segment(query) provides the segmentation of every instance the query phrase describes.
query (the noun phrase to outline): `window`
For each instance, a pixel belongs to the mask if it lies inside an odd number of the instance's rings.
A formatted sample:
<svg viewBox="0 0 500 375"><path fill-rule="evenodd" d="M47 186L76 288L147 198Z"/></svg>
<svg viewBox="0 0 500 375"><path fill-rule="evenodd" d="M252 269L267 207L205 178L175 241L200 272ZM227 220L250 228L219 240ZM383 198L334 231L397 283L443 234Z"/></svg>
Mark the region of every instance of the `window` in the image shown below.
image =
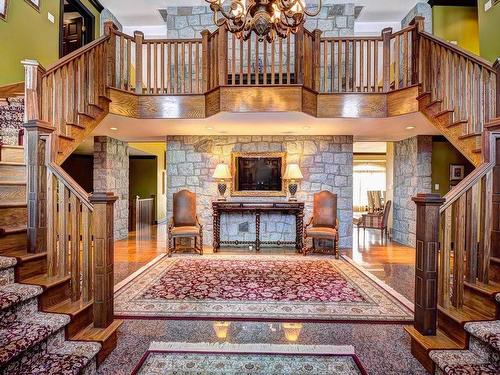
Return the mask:
<svg viewBox="0 0 500 375"><path fill-rule="evenodd" d="M367 191L381 191L385 192L386 188L386 168L385 163L377 162L358 162L354 161L353 170L353 205L354 211L360 212L365 211L368 204Z"/></svg>

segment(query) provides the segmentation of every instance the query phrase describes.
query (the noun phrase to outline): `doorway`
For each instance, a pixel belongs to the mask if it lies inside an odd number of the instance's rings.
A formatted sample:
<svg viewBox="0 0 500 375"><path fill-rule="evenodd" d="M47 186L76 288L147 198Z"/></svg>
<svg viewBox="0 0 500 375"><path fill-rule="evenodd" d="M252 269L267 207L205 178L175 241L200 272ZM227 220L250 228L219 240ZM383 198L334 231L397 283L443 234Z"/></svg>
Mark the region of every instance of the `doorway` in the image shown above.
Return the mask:
<svg viewBox="0 0 500 375"><path fill-rule="evenodd" d="M80 0L61 0L60 34L60 45L59 50L60 58L69 54L94 40L95 18L93 14L84 6Z"/></svg>

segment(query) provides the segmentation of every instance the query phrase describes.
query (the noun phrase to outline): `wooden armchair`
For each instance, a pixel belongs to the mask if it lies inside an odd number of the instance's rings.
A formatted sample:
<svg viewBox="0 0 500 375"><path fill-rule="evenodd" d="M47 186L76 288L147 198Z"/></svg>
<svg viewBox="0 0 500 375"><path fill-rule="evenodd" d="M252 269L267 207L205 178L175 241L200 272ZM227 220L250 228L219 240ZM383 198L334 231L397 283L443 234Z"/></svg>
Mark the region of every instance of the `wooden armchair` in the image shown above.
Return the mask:
<svg viewBox="0 0 500 375"><path fill-rule="evenodd" d="M173 217L170 219L168 227L168 257L177 250L177 239L182 238L194 238L194 250L203 255L203 227L200 223L196 211L196 194L187 190L182 190L173 194Z"/></svg>
<svg viewBox="0 0 500 375"><path fill-rule="evenodd" d="M359 219L353 219L353 224L357 226L358 232L358 240L359 238L359 229L362 228L364 230L368 228L371 229L379 229L381 232L381 239L387 238L388 232L388 219L392 203L389 199L386 203L382 211L373 213L363 214Z"/></svg>
<svg viewBox="0 0 500 375"><path fill-rule="evenodd" d="M316 241L320 239L332 241L333 252L338 260L339 256L339 251L338 246L339 236L338 231L339 223L337 217L337 195L327 191L323 191L314 194L313 215L305 226L303 255L306 255L310 252L316 250ZM312 239L312 247L308 248L306 246L307 237Z"/></svg>

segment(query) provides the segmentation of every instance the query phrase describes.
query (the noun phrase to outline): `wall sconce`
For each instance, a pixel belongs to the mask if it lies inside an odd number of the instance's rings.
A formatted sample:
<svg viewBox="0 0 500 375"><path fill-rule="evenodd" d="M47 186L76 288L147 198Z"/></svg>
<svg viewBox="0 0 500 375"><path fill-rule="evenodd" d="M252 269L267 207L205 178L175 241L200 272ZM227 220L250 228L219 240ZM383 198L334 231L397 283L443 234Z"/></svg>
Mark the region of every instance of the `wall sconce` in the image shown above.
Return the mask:
<svg viewBox="0 0 500 375"><path fill-rule="evenodd" d="M227 187L226 180L232 179L231 178L231 176L228 165L223 163L221 163L216 166L216 168L212 177L218 180L219 180L218 185L219 196L218 200L221 201L225 201L226 199L224 195L226 191Z"/></svg>
<svg viewBox="0 0 500 375"><path fill-rule="evenodd" d="M299 180L303 178L303 176L300 169L298 164L288 164L286 167L285 173L282 179L289 180L288 186L290 194L289 202L290 201L297 201L297 197L296 199L295 195L297 192L298 186L295 180Z"/></svg>

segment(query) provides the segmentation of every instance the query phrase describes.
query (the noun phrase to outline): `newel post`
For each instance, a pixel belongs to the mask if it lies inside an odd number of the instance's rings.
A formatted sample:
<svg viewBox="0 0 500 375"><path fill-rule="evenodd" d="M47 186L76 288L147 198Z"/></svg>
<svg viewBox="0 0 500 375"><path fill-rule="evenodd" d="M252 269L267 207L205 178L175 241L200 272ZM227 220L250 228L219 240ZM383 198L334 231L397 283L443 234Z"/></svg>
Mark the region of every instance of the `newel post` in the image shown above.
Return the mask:
<svg viewBox="0 0 500 375"><path fill-rule="evenodd" d="M219 86L223 86L227 84L228 60L227 56L228 54L228 31L227 24L223 24L223 25L219 27L218 32L218 45L217 43L218 49L217 54L218 66Z"/></svg>
<svg viewBox="0 0 500 375"><path fill-rule="evenodd" d="M390 88L390 81L391 59L391 46L392 28L386 28L382 30L383 50L383 88L384 92L388 92Z"/></svg>
<svg viewBox="0 0 500 375"><path fill-rule="evenodd" d="M411 26L415 25L415 29L412 33L412 74L411 78L412 84L417 84L421 82L419 82L420 76L420 50L419 37L419 33L424 30L424 22L425 18L422 16L416 16L410 23Z"/></svg>
<svg viewBox="0 0 500 375"><path fill-rule="evenodd" d="M438 291L438 263L439 241L439 230L440 208L445 200L438 194L417 194L417 196L412 198L417 207L416 214L416 251L415 274L415 297L414 326L421 334L430 336L436 334Z"/></svg>
<svg viewBox="0 0 500 375"><path fill-rule="evenodd" d="M116 84L116 38L113 32L119 29L112 21L106 21L104 24L104 34L110 37L108 45L107 58L107 81L109 86L114 87L118 87Z"/></svg>
<svg viewBox="0 0 500 375"><path fill-rule="evenodd" d="M202 38L202 71L203 93L206 93L209 89L209 64L210 60L209 41L210 32L208 30L204 30L201 32Z"/></svg>
<svg viewBox="0 0 500 375"><path fill-rule="evenodd" d="M144 33L140 31L134 31L134 35L136 47L135 60L135 92L138 94L142 94L143 86L143 55L142 53L143 49ZM170 69L169 65L166 69Z"/></svg>
<svg viewBox="0 0 500 375"><path fill-rule="evenodd" d="M24 123L26 123L31 120L40 120L42 117L41 109L42 87L42 77L45 72L45 70L39 62L35 60L26 60L22 61L25 71L25 100Z"/></svg>
<svg viewBox="0 0 500 375"><path fill-rule="evenodd" d="M316 91L320 91L321 75L321 37L322 31L316 28L313 32L314 37L313 46L313 78L314 88Z"/></svg>
<svg viewBox="0 0 500 375"><path fill-rule="evenodd" d="M28 210L27 233L27 247L28 253L38 253L48 251L47 246L47 173L46 163L49 156L47 151L51 149L47 146L48 137L41 137L45 135L49 136L55 129L47 124L37 120L30 120L24 124L26 144L25 148L26 158L27 182L27 206Z"/></svg>
<svg viewBox="0 0 500 375"><path fill-rule="evenodd" d="M98 328L105 328L113 322L114 309L113 308L113 290L114 284L113 280L114 266L114 204L118 197L112 193L98 192L91 195L90 200L94 207L92 228L94 240L94 325Z"/></svg>

